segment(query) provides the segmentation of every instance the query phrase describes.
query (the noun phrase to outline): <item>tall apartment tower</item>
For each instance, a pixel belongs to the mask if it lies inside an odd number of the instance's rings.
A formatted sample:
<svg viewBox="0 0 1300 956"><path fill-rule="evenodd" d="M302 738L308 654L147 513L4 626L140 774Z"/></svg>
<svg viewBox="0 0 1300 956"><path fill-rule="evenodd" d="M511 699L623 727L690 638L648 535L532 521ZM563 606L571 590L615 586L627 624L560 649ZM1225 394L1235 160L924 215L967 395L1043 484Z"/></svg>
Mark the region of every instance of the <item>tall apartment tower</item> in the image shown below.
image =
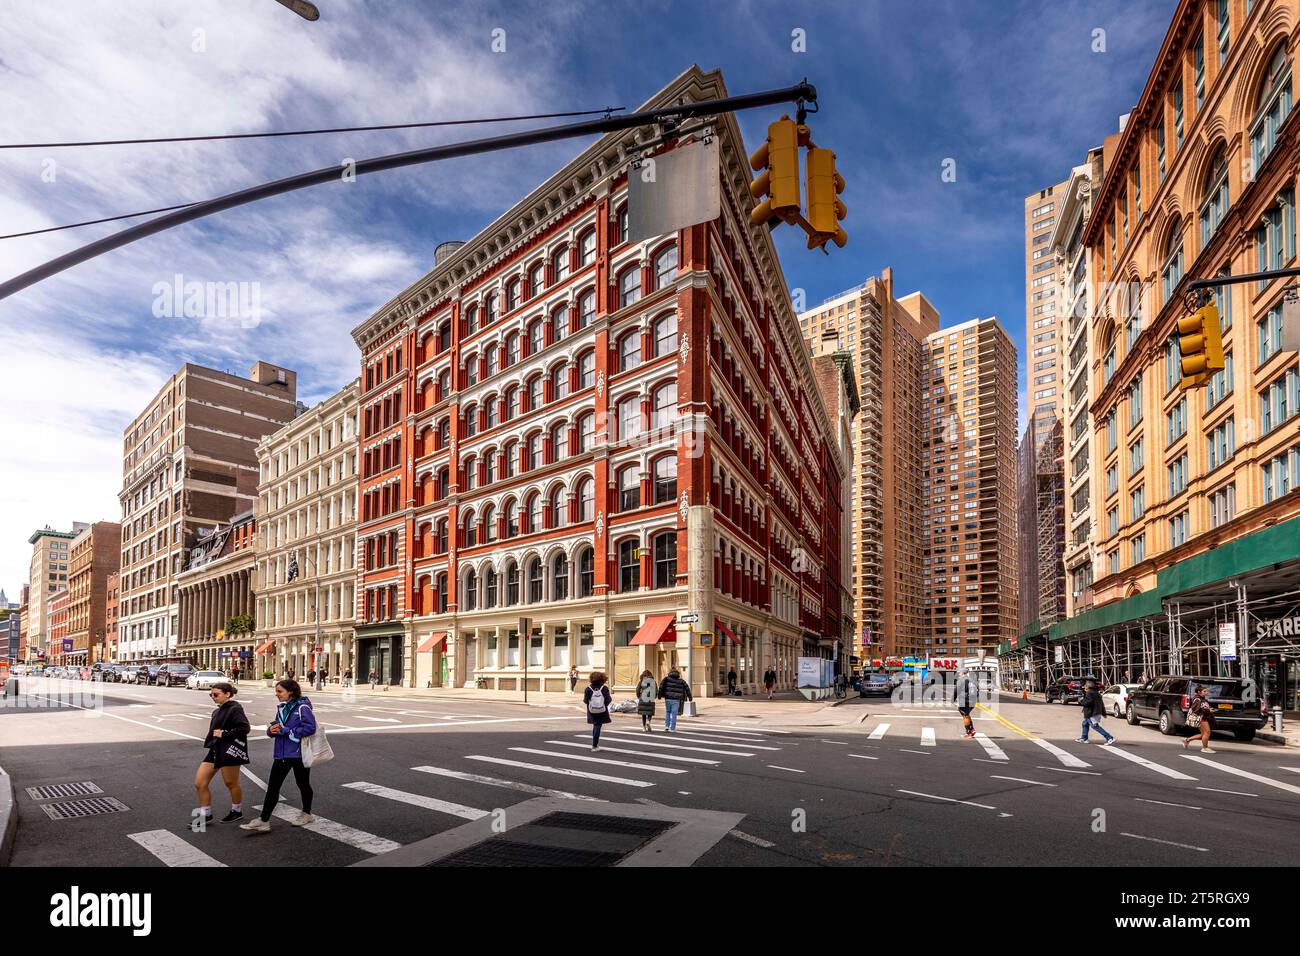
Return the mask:
<svg viewBox="0 0 1300 956"><path fill-rule="evenodd" d="M32 534L28 539L33 548L29 574L28 646L33 660L48 651L50 642L49 619L50 602L54 595L68 587L70 545L73 539L90 526L84 522L74 522L72 530L67 532L55 531L48 525Z"/></svg>
<svg viewBox="0 0 1300 956"><path fill-rule="evenodd" d="M107 655L108 619L107 607L111 580L117 578L121 539L121 526L116 522L100 521L83 530L70 544L68 588L69 592L68 636L72 641L72 653L64 656L83 665L113 659Z"/></svg>
<svg viewBox="0 0 1300 956"><path fill-rule="evenodd" d="M1031 419L1049 414L1058 419L1063 417L1064 370L1062 366L1064 305L1061 301L1060 269L1050 241L1071 181L1067 180L1028 195L1024 200L1026 301L1026 352L1028 396L1027 417ZM1047 429L1045 424L1041 430L1045 434Z"/></svg>
<svg viewBox="0 0 1300 956"><path fill-rule="evenodd" d="M177 647L179 606L175 576L185 567L184 551L203 529L210 529L255 506L258 481L256 446L261 439L294 418L296 411L296 372L257 361L248 378L187 363L163 387L124 432L123 459L121 567L119 606L119 659L130 660L167 655Z"/></svg>
<svg viewBox="0 0 1300 956"><path fill-rule="evenodd" d="M841 349L852 354L861 407L853 428L853 476L849 526L856 633L854 651L864 658L923 653L927 630L921 583L924 540L922 532L922 382L926 361L926 337L939 329L939 313L920 291L895 299L891 268L799 315L801 329L813 355L826 355Z"/></svg>
<svg viewBox="0 0 1300 956"><path fill-rule="evenodd" d="M927 645L935 655L970 656L982 649L994 654L998 643L1018 636L1019 600L1016 489L1016 443L1017 367L1015 346L996 318L972 320L930 335L928 373L922 395L924 408L923 475L923 526L930 539L924 558L925 600L930 629Z"/></svg>

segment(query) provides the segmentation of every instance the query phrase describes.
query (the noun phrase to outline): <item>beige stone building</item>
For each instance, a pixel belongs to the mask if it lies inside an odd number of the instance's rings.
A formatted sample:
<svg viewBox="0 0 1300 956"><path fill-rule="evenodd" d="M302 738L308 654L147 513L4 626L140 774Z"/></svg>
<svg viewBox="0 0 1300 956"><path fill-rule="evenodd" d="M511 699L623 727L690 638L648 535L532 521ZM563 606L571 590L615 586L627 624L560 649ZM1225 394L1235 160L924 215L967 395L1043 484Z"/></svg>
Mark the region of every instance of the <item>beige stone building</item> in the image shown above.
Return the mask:
<svg viewBox="0 0 1300 956"><path fill-rule="evenodd" d="M255 574L256 524L251 509L201 535L187 553L185 570L176 576L179 611L179 630L176 654L188 657L198 668L227 672L238 666L243 677L253 673L255 632L251 626L246 630L230 627L232 619L253 617L254 611L253 585Z"/></svg>
<svg viewBox="0 0 1300 956"><path fill-rule="evenodd" d="M28 539L33 548L30 566L27 638L28 660L35 660L50 652L49 603L54 594L67 589L70 559L70 547L72 540L90 526L83 522L74 522L72 530L67 532L56 531L47 526L33 533Z"/></svg>

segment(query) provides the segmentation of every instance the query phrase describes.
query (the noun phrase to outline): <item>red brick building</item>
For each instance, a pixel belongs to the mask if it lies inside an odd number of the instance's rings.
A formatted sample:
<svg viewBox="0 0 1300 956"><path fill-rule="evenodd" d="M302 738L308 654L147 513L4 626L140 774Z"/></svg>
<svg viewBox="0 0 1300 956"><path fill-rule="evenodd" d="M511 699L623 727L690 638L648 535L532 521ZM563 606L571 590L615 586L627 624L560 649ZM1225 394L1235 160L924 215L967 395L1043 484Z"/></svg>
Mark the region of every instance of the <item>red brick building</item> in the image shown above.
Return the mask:
<svg viewBox="0 0 1300 956"><path fill-rule="evenodd" d="M108 576L106 584L105 618L106 624L104 650L104 659L110 661L116 661L118 652L118 610L120 591L120 571L114 570Z"/></svg>
<svg viewBox="0 0 1300 956"><path fill-rule="evenodd" d="M67 637L72 639L72 651L69 660L83 664L114 660L106 653L105 644L110 633L107 617L108 592L111 578L115 586L119 576L121 533L121 524L102 520L93 524L78 534L69 546L68 605Z"/></svg>
<svg viewBox="0 0 1300 956"><path fill-rule="evenodd" d="M603 137L353 331L362 354L360 515L358 527L357 678L376 670L384 681L420 686L445 684L560 690L570 669L608 671L615 686L628 686L642 669L683 668L698 693L711 693L734 668L743 687L756 690L768 666L792 687L798 655L827 655L844 634L843 485L846 473L838 426L823 404L769 232L750 225L749 167L734 116L719 120L722 212L718 220L645 241L628 240L627 157L638 141L635 131ZM652 99L646 108L726 95L720 74L690 69Z"/></svg>
<svg viewBox="0 0 1300 956"><path fill-rule="evenodd" d="M51 596L49 603L49 662L60 665L73 663L80 664L85 662L73 654L68 630L69 616L69 591L65 588Z"/></svg>

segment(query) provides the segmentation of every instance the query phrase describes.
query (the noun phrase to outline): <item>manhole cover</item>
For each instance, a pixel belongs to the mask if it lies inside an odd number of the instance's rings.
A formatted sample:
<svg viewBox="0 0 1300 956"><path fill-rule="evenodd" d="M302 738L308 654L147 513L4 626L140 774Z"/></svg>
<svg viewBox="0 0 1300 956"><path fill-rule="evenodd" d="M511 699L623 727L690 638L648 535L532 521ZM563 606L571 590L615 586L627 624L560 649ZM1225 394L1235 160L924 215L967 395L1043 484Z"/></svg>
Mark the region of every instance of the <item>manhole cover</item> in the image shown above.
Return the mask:
<svg viewBox="0 0 1300 956"><path fill-rule="evenodd" d="M43 805L41 808L51 820L66 820L129 810L130 808L117 799L109 797L101 797Z"/></svg>
<svg viewBox="0 0 1300 956"><path fill-rule="evenodd" d="M533 867L612 866L676 825L675 821L624 816L556 811L511 830L506 834L486 840L426 865L486 867L496 866Z"/></svg>
<svg viewBox="0 0 1300 956"><path fill-rule="evenodd" d="M27 794L34 800L43 800L103 793L102 789L92 782L84 782L53 785L26 788Z"/></svg>

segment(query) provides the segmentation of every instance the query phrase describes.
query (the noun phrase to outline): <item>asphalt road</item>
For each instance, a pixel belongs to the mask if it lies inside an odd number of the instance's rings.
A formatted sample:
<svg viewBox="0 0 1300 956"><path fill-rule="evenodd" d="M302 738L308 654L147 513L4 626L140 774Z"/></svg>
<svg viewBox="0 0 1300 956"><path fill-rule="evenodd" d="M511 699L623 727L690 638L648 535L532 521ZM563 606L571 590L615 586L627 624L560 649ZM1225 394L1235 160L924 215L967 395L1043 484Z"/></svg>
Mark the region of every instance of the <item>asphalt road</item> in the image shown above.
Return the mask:
<svg viewBox="0 0 1300 956"><path fill-rule="evenodd" d="M733 717L724 707L682 723L676 735L642 733L636 715L617 715L592 754L587 723L578 708L460 700L409 699L361 690L352 701L331 694L315 708L338 757L312 771L319 823L300 830L277 818L269 835L249 834L231 823L191 832L192 784L211 707L205 693L108 684L101 699L59 699L59 691L87 689L79 682L47 682L23 707L0 707L0 765L13 776L21 811L12 866L349 865L486 818L509 819L510 808L543 795L627 805L626 814L652 813L655 805L737 814L734 830L692 849L695 866L896 865L1291 865L1300 847L1300 759L1284 747L1215 739L1215 756L1187 752L1149 726L1134 728L1112 719L1106 726L1122 740L1115 748L1076 743L1079 709L1008 701L978 719L979 740L961 739L959 718L948 708L896 707L885 701L853 701L834 709L831 727L799 726L786 709L758 718ZM69 803L76 795L28 796L25 788L89 782L128 809L77 818L51 819L42 807ZM244 784L246 812L260 803L273 744L255 734ZM258 686L238 696L254 725L264 725L274 710L270 691ZM229 798L217 782L213 811L224 816ZM300 805L291 782L284 802Z"/></svg>

